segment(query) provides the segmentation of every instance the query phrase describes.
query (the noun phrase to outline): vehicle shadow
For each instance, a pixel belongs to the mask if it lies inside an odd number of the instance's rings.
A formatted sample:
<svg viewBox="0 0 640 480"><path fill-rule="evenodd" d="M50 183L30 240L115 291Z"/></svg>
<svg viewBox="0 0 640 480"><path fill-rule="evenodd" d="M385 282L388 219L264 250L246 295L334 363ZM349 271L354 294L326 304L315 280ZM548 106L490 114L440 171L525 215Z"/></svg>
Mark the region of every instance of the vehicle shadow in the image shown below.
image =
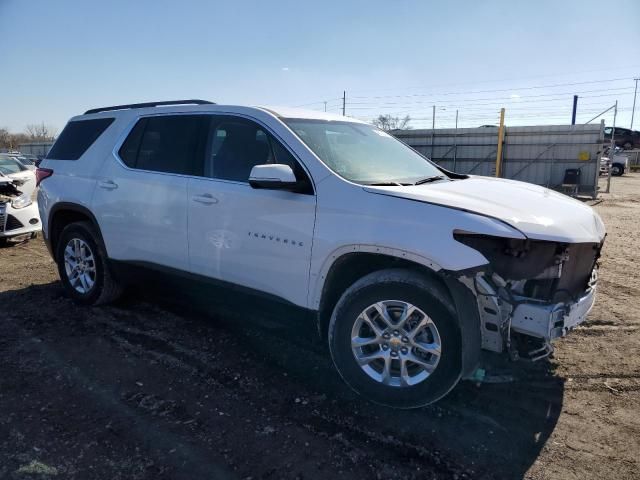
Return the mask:
<svg viewBox="0 0 640 480"><path fill-rule="evenodd" d="M169 337L198 335L215 337L219 331L229 332L241 349L271 370L282 373L282 393L300 397L302 403L308 398L324 398L303 412L285 412L291 422L302 424L330 438L345 439L363 449L376 448L387 459L442 472L442 478L451 478L462 472L473 478L523 478L537 458L554 429L562 409L565 381L554 374L551 363L522 364L494 363L487 369L488 374L482 382L464 381L435 405L413 410L395 410L372 404L351 391L342 381L333 367L325 344L320 341L314 323L262 309L262 305L244 305L235 309L203 295L175 294L151 285L131 293L114 308L120 312L134 312L130 316L131 328L142 314L150 316L147 301L172 314L178 324L158 322L157 328ZM90 307L60 306L62 290L58 282L0 293L1 310L11 307L13 316L35 319L41 316L50 329L55 323L47 315L47 302L55 302L58 313L64 310L77 327L99 311ZM109 311L112 307L96 307ZM192 339L195 346L200 339Z"/></svg>
<svg viewBox="0 0 640 480"><path fill-rule="evenodd" d="M330 435L349 435L383 443L392 454L417 463L458 465L451 471L459 471L460 465L473 478L522 478L536 460L555 427L562 409L565 380L555 375L552 363L547 360L531 363L514 363L492 354L484 355L482 368L487 372L481 381L462 381L449 394L434 405L412 410L396 410L370 403L350 390L340 378L331 361L326 344L320 339L316 325L308 319L292 317L243 304L242 313L208 297L196 294L182 296L181 300L147 290L140 292L148 299L168 310L214 330L222 328L231 332L244 347L315 395L325 395L336 399L328 412L320 412L313 418L304 420Z"/></svg>

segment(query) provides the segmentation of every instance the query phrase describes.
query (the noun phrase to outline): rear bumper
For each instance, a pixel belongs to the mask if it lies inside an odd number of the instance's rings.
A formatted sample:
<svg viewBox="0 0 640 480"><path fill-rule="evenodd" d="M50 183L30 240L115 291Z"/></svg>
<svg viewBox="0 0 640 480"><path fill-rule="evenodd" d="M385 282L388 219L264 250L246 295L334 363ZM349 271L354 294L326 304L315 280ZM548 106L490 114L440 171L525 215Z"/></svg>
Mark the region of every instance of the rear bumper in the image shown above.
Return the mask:
<svg viewBox="0 0 640 480"><path fill-rule="evenodd" d="M42 237L46 246L47 249L50 255L55 262L55 256L52 247L50 238L46 235L46 230L42 229Z"/></svg>

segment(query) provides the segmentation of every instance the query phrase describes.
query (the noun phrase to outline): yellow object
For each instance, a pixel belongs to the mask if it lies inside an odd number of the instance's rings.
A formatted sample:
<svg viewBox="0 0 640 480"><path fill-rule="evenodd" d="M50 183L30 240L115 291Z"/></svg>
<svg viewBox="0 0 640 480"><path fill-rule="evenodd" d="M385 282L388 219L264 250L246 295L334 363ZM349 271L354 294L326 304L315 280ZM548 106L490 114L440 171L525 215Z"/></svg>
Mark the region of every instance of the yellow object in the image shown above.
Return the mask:
<svg viewBox="0 0 640 480"><path fill-rule="evenodd" d="M588 161L590 158L590 152L588 151L580 151L578 154L578 159L581 161Z"/></svg>
<svg viewBox="0 0 640 480"><path fill-rule="evenodd" d="M500 118L500 123L498 135L497 155L496 160L496 168L495 177L501 177L502 173L502 155L504 135L504 123L505 109L501 107Z"/></svg>

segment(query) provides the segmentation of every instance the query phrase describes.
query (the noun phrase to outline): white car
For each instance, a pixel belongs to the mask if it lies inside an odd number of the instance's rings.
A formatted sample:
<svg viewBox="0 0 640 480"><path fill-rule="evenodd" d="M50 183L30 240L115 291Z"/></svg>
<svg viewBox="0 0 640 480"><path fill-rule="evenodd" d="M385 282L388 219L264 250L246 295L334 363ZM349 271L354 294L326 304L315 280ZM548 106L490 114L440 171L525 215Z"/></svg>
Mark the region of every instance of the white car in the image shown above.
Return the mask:
<svg viewBox="0 0 640 480"><path fill-rule="evenodd" d="M0 173L14 180L16 185L20 187L21 192L30 197L31 197L35 194L36 186L36 178L35 167L31 169L17 158L11 155L0 154Z"/></svg>
<svg viewBox="0 0 640 480"><path fill-rule="evenodd" d="M601 156L600 171L600 175L607 175L611 168L611 176L622 176L629 168L629 159L627 155L620 153L623 150L617 147L613 157L613 161L610 160L609 149L605 149L605 156Z"/></svg>
<svg viewBox="0 0 640 480"><path fill-rule="evenodd" d="M38 199L45 237L68 295L81 304L99 304L114 300L133 277L129 272L151 272L153 279L177 276L205 285L210 299L231 304L246 316L256 309L276 308L291 320L311 319L327 342L337 371L352 388L374 402L404 408L424 405L443 397L461 379L474 375L482 349L516 358L539 359L551 353L551 342L584 321L595 300L597 263L606 230L599 216L587 205L545 188L515 181L461 175L444 170L382 130L350 118L293 109L225 106L197 100L116 106L92 110L71 119L37 172L41 182Z"/></svg>
<svg viewBox="0 0 640 480"><path fill-rule="evenodd" d="M25 167L22 163L8 155L0 154L0 243L6 243L6 239L28 235L33 239L41 229L39 213L37 206L34 201L35 197L36 179L35 172Z"/></svg>

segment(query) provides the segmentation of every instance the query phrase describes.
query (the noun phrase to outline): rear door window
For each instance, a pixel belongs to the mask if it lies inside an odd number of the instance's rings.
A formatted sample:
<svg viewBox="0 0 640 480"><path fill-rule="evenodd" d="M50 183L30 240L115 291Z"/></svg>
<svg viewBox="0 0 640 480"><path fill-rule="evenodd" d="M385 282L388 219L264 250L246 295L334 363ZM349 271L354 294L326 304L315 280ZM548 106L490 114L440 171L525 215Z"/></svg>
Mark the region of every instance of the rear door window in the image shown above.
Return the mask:
<svg viewBox="0 0 640 480"><path fill-rule="evenodd" d="M68 160L78 160L107 128L114 120L114 118L99 118L101 119L80 120L72 121L67 124L46 157L47 159Z"/></svg>
<svg viewBox="0 0 640 480"><path fill-rule="evenodd" d="M138 121L123 144L119 151L120 158L128 167L150 171L201 176L203 172L204 144L204 134L209 116L203 115L165 115L145 118Z"/></svg>

